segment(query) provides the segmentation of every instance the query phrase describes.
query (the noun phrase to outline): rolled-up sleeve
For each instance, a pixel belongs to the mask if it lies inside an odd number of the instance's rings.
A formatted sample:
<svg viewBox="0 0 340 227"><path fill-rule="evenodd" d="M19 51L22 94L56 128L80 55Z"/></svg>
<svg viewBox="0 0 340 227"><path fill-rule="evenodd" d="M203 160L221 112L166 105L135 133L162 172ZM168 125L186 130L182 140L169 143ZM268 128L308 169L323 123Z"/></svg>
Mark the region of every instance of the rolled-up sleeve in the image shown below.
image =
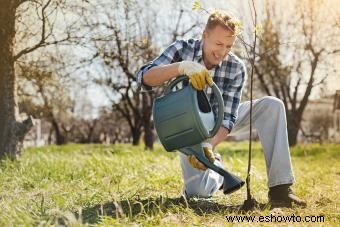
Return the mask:
<svg viewBox="0 0 340 227"><path fill-rule="evenodd" d="M237 65L236 70L236 75L234 79L230 81L226 85L226 90L225 88L223 92L224 108L224 118L222 124L223 126L231 131L234 126L237 117L239 104L240 104L241 96L245 81L247 79L247 75L246 68L244 64L245 63L241 63Z"/></svg>
<svg viewBox="0 0 340 227"><path fill-rule="evenodd" d="M149 86L143 83L143 77L146 72L152 68L156 66L164 65L169 64L176 62L182 61L182 52L184 40L177 40L168 47L154 60L142 66L137 73L136 78L137 76L137 81L138 87L139 87L143 90L149 90L153 89Z"/></svg>

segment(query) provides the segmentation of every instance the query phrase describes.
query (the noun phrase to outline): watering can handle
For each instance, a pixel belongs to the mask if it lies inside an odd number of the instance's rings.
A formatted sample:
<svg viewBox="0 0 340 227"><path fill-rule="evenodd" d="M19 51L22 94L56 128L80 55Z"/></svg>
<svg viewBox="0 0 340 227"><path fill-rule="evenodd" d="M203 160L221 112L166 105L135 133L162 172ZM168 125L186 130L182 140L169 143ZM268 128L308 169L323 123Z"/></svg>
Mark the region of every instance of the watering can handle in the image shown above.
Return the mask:
<svg viewBox="0 0 340 227"><path fill-rule="evenodd" d="M164 91L164 95L165 95L169 94L176 85L181 82L190 79L187 76L183 75L180 76L175 79L176 80L171 81L169 85L167 86L166 87Z"/></svg>
<svg viewBox="0 0 340 227"><path fill-rule="evenodd" d="M211 87L214 94L217 100L218 105L218 109L217 118L215 122L215 124L213 128L209 133L209 136L212 137L217 133L222 123L224 115L224 104L223 100L222 95L219 89L215 83L213 83L212 87Z"/></svg>
<svg viewBox="0 0 340 227"><path fill-rule="evenodd" d="M215 124L213 128L209 133L209 138L213 137L218 131L223 120L224 114L224 104L223 99L221 93L219 89L215 83L214 82L212 86L211 86L213 94L214 93L217 100L218 105L218 109L217 118L215 122ZM172 90L178 83L188 79L188 77L184 75L178 77L174 80L165 88L164 93L165 95L169 94Z"/></svg>

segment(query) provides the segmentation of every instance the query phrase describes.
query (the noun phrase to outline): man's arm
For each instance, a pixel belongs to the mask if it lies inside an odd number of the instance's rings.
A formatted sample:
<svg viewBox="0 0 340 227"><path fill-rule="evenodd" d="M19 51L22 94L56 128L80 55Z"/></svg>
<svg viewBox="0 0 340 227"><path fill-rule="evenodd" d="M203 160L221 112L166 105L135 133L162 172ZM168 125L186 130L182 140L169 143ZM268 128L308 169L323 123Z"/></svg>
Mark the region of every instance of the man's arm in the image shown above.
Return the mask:
<svg viewBox="0 0 340 227"><path fill-rule="evenodd" d="M143 65L137 73L137 82L140 87L144 90L151 90L153 86L157 86L161 85L168 80L178 76L178 64L183 60L181 56L182 56L183 46L184 40L178 40L169 46L155 59L147 64Z"/></svg>
<svg viewBox="0 0 340 227"><path fill-rule="evenodd" d="M213 150L214 150L217 145L225 140L229 134L229 130L228 129L224 127L220 127L220 128L217 133L213 138L208 141L212 146Z"/></svg>
<svg viewBox="0 0 340 227"><path fill-rule="evenodd" d="M194 51L186 42L182 40L178 40L172 44L159 56L153 61L145 65L138 71L137 76L137 81L138 85L147 90L150 90L153 86L157 86L161 85L165 82L170 80L180 75L187 75L189 78L194 88L200 90L204 89L207 82L210 86L213 81L207 69L199 63L191 61L192 57L190 53ZM189 58L191 60L186 60Z"/></svg>
<svg viewBox="0 0 340 227"><path fill-rule="evenodd" d="M178 72L179 63L177 62L178 63L174 63L158 66L156 66L152 68L146 72L145 73L143 77L143 82L145 85L152 86L157 86L161 85L165 82L175 77L179 76L179 70Z"/></svg>
<svg viewBox="0 0 340 227"><path fill-rule="evenodd" d="M238 65L235 65L237 74L235 78L232 82L228 81L226 88L222 94L224 102L225 108L224 119L222 123L222 127L218 131L217 133L209 142L214 148L220 143L224 141L228 136L233 127L236 120L237 116L238 109L244 84L247 77L246 73L246 69L243 63Z"/></svg>

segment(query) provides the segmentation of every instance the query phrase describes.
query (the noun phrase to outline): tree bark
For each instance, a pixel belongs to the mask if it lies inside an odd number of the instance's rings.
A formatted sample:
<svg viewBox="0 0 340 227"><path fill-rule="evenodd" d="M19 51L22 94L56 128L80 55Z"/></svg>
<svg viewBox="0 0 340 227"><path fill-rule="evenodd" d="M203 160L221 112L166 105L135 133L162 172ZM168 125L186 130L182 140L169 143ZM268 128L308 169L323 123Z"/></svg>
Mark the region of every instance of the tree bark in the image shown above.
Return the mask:
<svg viewBox="0 0 340 227"><path fill-rule="evenodd" d="M151 120L152 111L152 107L153 97L151 93L147 94L143 94L142 96L143 110L143 120L144 134L144 138L145 148L148 149L153 150L154 137L153 128L153 123Z"/></svg>
<svg viewBox="0 0 340 227"><path fill-rule="evenodd" d="M65 143L65 139L63 135L61 134L59 126L55 119L53 119L52 122L52 127L54 128L56 139L56 143L57 145L61 145Z"/></svg>
<svg viewBox="0 0 340 227"><path fill-rule="evenodd" d="M93 143L94 141L94 130L98 121L97 120L96 118L95 120L92 121L94 122L89 122L88 125L89 133L88 131L87 139L87 143Z"/></svg>
<svg viewBox="0 0 340 227"><path fill-rule="evenodd" d="M297 143L298 137L298 133L300 129L301 117L295 112L291 113L287 113L286 118L287 116L287 126L288 136L289 146L295 146Z"/></svg>
<svg viewBox="0 0 340 227"><path fill-rule="evenodd" d="M18 107L16 101L16 89L15 85L16 81L14 67L14 60L13 58L14 52L15 24L15 18L16 8L18 4L17 1L11 0L2 1L0 9L0 83L0 158L7 157L14 159L20 152L20 144L23 140L25 135L32 126L32 120L30 118L22 122L17 122Z"/></svg>
<svg viewBox="0 0 340 227"><path fill-rule="evenodd" d="M132 144L136 146L137 145L139 145L139 143L141 135L141 130L133 130L131 131L132 133Z"/></svg>
<svg viewBox="0 0 340 227"><path fill-rule="evenodd" d="M288 124L288 136L289 146L295 146L297 143L297 139L299 128L295 126L292 124Z"/></svg>

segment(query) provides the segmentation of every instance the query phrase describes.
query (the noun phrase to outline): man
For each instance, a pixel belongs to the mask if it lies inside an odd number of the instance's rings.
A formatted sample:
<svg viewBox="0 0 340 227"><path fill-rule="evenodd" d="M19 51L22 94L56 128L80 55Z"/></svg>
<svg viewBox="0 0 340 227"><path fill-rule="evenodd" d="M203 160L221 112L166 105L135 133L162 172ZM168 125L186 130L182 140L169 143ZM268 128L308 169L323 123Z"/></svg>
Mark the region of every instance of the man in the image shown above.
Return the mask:
<svg viewBox="0 0 340 227"><path fill-rule="evenodd" d="M172 44L158 57L153 61L143 66L137 74L137 82L145 89L150 89L154 86L158 86L180 75L187 75L193 87L198 90L203 90L208 85L212 84L211 74L213 79L221 91L225 106L222 126L214 137L204 144L205 155L215 164L221 166L221 157L214 151L216 146L230 135L236 135L249 130L249 118L250 102L240 103L241 94L246 78L246 69L244 63L230 51L235 42L237 29L237 22L225 12L216 11L209 16L206 26L203 32L201 40L179 40ZM281 100L273 97L264 97L253 102L253 123L258 132L265 154L269 191L268 195L271 203L280 206L289 206L293 203L304 207L306 203L294 195L290 187L294 183L294 179L290 157L284 105ZM223 185L223 177L213 171L208 169L193 156L186 156L181 154L180 158L184 182L184 189L186 196L209 197ZM210 87L205 89L211 103L214 102Z"/></svg>

